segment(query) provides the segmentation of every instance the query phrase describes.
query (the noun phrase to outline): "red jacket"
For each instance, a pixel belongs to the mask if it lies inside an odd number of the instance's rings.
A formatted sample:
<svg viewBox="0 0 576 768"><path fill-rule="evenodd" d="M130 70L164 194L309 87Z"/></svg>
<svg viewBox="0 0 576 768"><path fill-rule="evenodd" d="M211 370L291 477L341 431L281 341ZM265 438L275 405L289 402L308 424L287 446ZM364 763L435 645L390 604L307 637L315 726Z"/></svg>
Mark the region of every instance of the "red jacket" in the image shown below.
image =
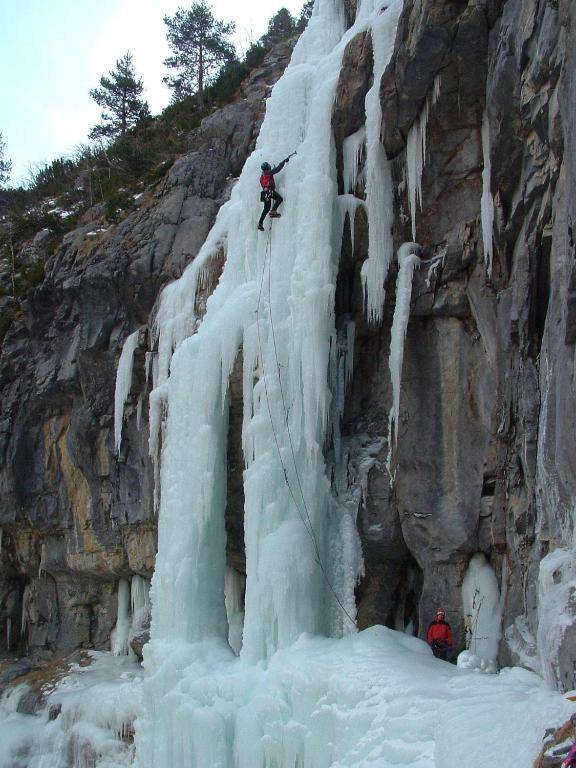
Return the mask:
<svg viewBox="0 0 576 768"><path fill-rule="evenodd" d="M444 643L450 646L453 644L453 637L450 625L444 621L434 621L429 625L427 639L429 644L438 643Z"/></svg>
<svg viewBox="0 0 576 768"><path fill-rule="evenodd" d="M265 171L260 178L260 183L262 188L266 190L266 189L275 190L275 183L274 176L272 170L268 171Z"/></svg>

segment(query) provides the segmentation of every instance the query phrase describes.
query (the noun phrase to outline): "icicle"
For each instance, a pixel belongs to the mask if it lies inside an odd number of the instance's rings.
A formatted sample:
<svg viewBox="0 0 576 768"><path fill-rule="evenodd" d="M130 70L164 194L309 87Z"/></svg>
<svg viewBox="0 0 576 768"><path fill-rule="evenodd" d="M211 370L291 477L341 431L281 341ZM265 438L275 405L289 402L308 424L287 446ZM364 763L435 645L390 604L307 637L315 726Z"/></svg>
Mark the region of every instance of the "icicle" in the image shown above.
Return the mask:
<svg viewBox="0 0 576 768"><path fill-rule="evenodd" d="M412 289L412 280L415 267L420 264L420 259L414 252L420 248L417 243L405 243L399 248L398 255L399 271L396 288L396 302L391 333L389 360L389 368L391 376L393 399L389 420L389 437L388 468L392 478L391 462L393 447L397 444L400 404L401 380L403 363L404 345L409 319Z"/></svg>
<svg viewBox="0 0 576 768"><path fill-rule="evenodd" d="M158 387L151 392L149 399L149 454L152 459L154 474L154 510L158 511L160 496L160 473L161 461L160 452L162 429L165 419L167 396L167 389L166 384Z"/></svg>
<svg viewBox="0 0 576 768"><path fill-rule="evenodd" d="M366 132L365 126L362 126L357 132L344 139L343 146L343 173L344 193L350 193L354 194L359 177L359 171L362 166L363 156L365 152Z"/></svg>
<svg viewBox="0 0 576 768"><path fill-rule="evenodd" d="M225 602L228 624L228 641L230 646L236 655L239 655L242 645L242 637L244 618L244 613L243 596L245 589L245 577L234 568L227 567L225 577Z"/></svg>
<svg viewBox="0 0 576 768"><path fill-rule="evenodd" d="M434 80L431 93L427 97L422 111L409 130L407 141L406 156L408 196L411 215L412 229L412 237L416 239L416 212L417 206L422 204L422 176L426 154L426 134L430 108L436 105L440 92L441 78L438 74Z"/></svg>
<svg viewBox="0 0 576 768"><path fill-rule="evenodd" d="M490 132L488 116L486 110L483 115L482 130L482 140L483 158L484 166L482 174L483 189L481 200L481 213L482 233L484 249L486 269L489 276L492 274L493 246L494 203L491 191L491 169L490 146Z"/></svg>
<svg viewBox="0 0 576 768"><path fill-rule="evenodd" d="M114 420L115 446L116 452L120 451L123 423L124 407L130 391L132 377L133 361L133 356L138 344L139 331L137 330L127 337L122 350L117 369L115 393Z"/></svg>
<svg viewBox="0 0 576 768"><path fill-rule="evenodd" d="M30 590L30 586L31 585L27 584L24 589L22 599L21 626L21 635L23 639L25 636L28 624L28 610L27 612Z"/></svg>
<svg viewBox="0 0 576 768"><path fill-rule="evenodd" d="M137 430L140 431L141 427L142 418L143 402L143 397L141 394L138 399L137 405L136 418L136 422Z"/></svg>
<svg viewBox="0 0 576 768"><path fill-rule="evenodd" d="M340 426L344 413L346 392L352 377L354 360L355 323L350 318L339 333L335 335L331 347L330 370L330 387L333 396L332 405L332 434L336 463L340 462Z"/></svg>
<svg viewBox="0 0 576 768"><path fill-rule="evenodd" d="M362 277L368 319L373 323L381 320L384 304L385 290L384 286L393 252L392 232L393 218L393 194L391 168L381 141L382 109L380 99L380 85L382 77L392 55L397 24L403 3L399 2L391 5L386 12L376 16L372 24L372 38L374 61L373 74L374 82L365 99L366 122L366 203L368 211L368 225L369 235L368 258L362 266Z"/></svg>
<svg viewBox="0 0 576 768"><path fill-rule="evenodd" d="M355 326L355 322L351 319L346 326L347 345L346 352L346 374L345 376L346 386L348 386L352 379L354 363Z"/></svg>
<svg viewBox="0 0 576 768"><path fill-rule="evenodd" d="M120 579L118 586L117 611L117 623L111 635L111 649L114 656L128 655L129 648L130 616L129 608L130 604L130 587L127 579Z"/></svg>
<svg viewBox="0 0 576 768"><path fill-rule="evenodd" d="M432 106L435 106L438 101L440 95L441 87L441 74L437 74L434 79L432 95Z"/></svg>
<svg viewBox="0 0 576 768"><path fill-rule="evenodd" d="M351 194L338 195L337 204L339 208L339 212L341 224L340 231L342 231L346 218L347 214L349 218L352 253L354 250L355 217L359 207L364 205L364 202L360 199Z"/></svg>
<svg viewBox="0 0 576 768"><path fill-rule="evenodd" d="M136 574L132 576L130 587L131 611L132 616L131 620L130 637L134 636L143 628L150 616L150 599L149 597L150 583L140 575Z"/></svg>
<svg viewBox="0 0 576 768"><path fill-rule="evenodd" d="M407 140L406 154L408 194L412 225L412 235L414 239L416 235L416 209L417 205L421 205L421 188L422 174L424 165L425 147L426 125L428 114L428 103L427 101L422 112L410 129Z"/></svg>
<svg viewBox="0 0 576 768"><path fill-rule="evenodd" d="M12 620L10 616L7 616L6 621L6 627L7 645L7 649L9 652L11 645Z"/></svg>

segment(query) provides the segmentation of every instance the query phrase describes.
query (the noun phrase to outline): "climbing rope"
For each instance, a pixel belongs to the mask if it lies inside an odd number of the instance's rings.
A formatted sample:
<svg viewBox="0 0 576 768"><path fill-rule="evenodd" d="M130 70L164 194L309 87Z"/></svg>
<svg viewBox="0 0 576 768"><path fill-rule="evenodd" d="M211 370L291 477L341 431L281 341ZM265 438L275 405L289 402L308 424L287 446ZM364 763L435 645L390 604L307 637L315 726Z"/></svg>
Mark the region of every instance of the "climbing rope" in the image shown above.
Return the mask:
<svg viewBox="0 0 576 768"><path fill-rule="evenodd" d="M313 544L317 563L321 571L326 584L338 605L351 624L355 627L356 621L347 610L331 582L323 564L317 539L313 526L297 465L295 452L289 423L288 412L281 374L273 319L271 285L272 239L272 225L270 225L262 270L256 313L258 343L267 408L279 460L287 487L302 522ZM288 471L283 459L272 414L260 332L260 311L265 273L268 264L269 318L279 386L286 427L294 471L304 510L304 515L289 480Z"/></svg>

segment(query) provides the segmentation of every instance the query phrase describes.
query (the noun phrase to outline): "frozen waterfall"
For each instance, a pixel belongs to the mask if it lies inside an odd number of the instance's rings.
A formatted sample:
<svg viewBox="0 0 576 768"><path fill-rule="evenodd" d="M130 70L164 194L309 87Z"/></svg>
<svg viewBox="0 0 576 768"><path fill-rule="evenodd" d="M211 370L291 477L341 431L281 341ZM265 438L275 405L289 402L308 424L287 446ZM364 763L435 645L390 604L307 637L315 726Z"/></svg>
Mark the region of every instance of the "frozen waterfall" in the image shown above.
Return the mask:
<svg viewBox="0 0 576 768"><path fill-rule="evenodd" d="M370 246L363 274L369 317L379 319L383 305L383 288L391 253L392 189L388 164L379 140L381 113L377 84L390 58L402 1L379 3L363 0L355 25L346 32L343 5L335 0L320 0L284 74L272 91L257 145L197 258L180 280L163 292L157 322L158 356L154 367L156 389L151 398L151 448L162 444L160 475L159 546L151 593L153 607L151 641L145 651L146 681L145 710L137 729L137 753L139 766L183 766L195 755L197 765L262 765L273 760L257 738L261 755L250 749L234 757L240 737L248 738L234 682L224 680L200 694L206 682L201 670L235 663L229 638L246 670L290 646L302 635L346 634L354 631L354 587L359 574L357 534L344 520L348 513L332 504L323 451L339 398L328 380L338 346L334 318L334 295L340 250L342 205L338 200L332 110L344 48L358 32L373 28L375 84L366 98L366 187ZM241 616L237 589L226 576L224 513L226 501L226 451L229 377L240 350L243 358L244 422L243 426L246 572L242 649L235 627ZM263 160L275 161L296 149L298 153L278 178L286 198L281 217L264 235L257 231L256 180ZM194 297L216 253L225 251L226 265L200 324L194 314ZM206 701L201 711L176 694L183 687ZM349 183L357 176L363 136L357 137ZM275 714L264 706L253 718L262 728ZM288 738L285 755L273 758L279 766L291 765ZM218 754L205 751L208 740ZM178 736L186 722L187 737ZM351 554L340 559L342 547ZM357 203L345 207L351 214Z"/></svg>
<svg viewBox="0 0 576 768"><path fill-rule="evenodd" d="M153 379L149 417L159 516L157 561L152 586L136 573L119 579L113 654L90 652L45 691L45 704L36 715L22 715L29 689L26 682L0 696L0 765L29 765L35 768L119 768L386 768L390 766L470 768L531 764L541 744L543 718L566 720L575 706L549 690L537 676L521 668L486 676L435 659L424 641L378 625L356 633L355 589L364 567L356 517L371 467L378 466L385 436L354 435L362 450L358 455L340 433L347 387L352 377L356 340L365 330L350 316L334 318L335 293L344 224L363 206L368 218L368 258L361 268L368 320L382 319L385 281L392 256L392 178L381 140L380 78L390 58L403 1L360 0L356 22L346 31L343 0L320 0L285 72L271 92L257 145L201 250L180 279L162 291L146 367ZM365 100L365 125L344 145L344 194L338 195L332 113L344 49L353 37L370 29L373 39L374 83ZM245 561L227 563L225 525L231 371L242 357ZM463 603L477 616L476 651L493 660L500 620L498 588L492 568L478 555L472 559L463 587ZM389 364L393 390L389 440L391 448L398 430L404 346L409 317L416 244L406 243L398 252L399 271ZM278 160L296 149L298 153L277 179L285 198L281 218L257 232L259 164ZM575 580L568 553L557 552L544 559L540 580L551 612ZM128 396L136 333L126 341L119 365L116 395L116 446L120 447L124 404ZM413 192L419 188L424 158L425 118L413 136ZM146 627L152 606L151 639L144 649L144 670L129 657L131 640ZM225 265L215 291L205 300L214 262ZM551 648L562 642L561 626L556 625ZM366 201L355 197L360 182L365 183ZM206 312L196 316L198 292ZM553 574L560 567L565 583L557 584Z"/></svg>
<svg viewBox="0 0 576 768"><path fill-rule="evenodd" d="M462 594L468 650L461 653L458 659L458 665L465 668L479 669L488 672L495 672L499 641L501 636L502 608L498 583L495 573L483 554L479 553L472 557L462 585Z"/></svg>

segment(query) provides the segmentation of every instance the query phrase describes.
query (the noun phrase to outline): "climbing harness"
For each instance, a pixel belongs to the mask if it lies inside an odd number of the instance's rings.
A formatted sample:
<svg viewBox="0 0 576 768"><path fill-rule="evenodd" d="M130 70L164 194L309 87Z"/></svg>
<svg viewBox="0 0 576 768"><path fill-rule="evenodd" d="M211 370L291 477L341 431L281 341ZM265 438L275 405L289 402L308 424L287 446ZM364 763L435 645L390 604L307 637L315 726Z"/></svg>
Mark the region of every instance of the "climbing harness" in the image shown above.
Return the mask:
<svg viewBox="0 0 576 768"><path fill-rule="evenodd" d="M288 490L304 526L312 541L315 552L315 559L321 571L326 584L342 611L355 628L356 623L343 604L330 580L323 564L317 539L312 523L297 465L293 442L289 424L288 412L284 390L282 382L272 311L271 290L272 232L272 225L270 225L261 277L256 313L257 334L260 360L262 367L262 374L268 413L278 456ZM269 314L271 333L285 423L295 475L304 510L304 515L288 478L288 470L282 457L278 438L272 414L260 332L260 310L266 269L268 265L268 274Z"/></svg>

